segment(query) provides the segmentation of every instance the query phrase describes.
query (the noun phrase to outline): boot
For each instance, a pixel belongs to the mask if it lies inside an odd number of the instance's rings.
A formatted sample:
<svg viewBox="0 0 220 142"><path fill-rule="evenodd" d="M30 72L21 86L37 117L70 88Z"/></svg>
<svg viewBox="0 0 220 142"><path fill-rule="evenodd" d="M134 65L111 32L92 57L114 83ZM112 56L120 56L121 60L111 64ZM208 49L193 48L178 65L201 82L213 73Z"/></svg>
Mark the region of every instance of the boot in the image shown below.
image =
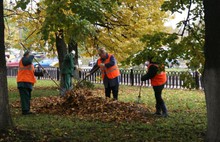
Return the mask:
<svg viewBox="0 0 220 142"><path fill-rule="evenodd" d="M165 104L164 102L161 106L162 112L162 117L168 117L168 114L167 109Z"/></svg>
<svg viewBox="0 0 220 142"><path fill-rule="evenodd" d="M155 111L154 115L161 115L161 109L160 105L156 104L155 108L156 106L156 113Z"/></svg>

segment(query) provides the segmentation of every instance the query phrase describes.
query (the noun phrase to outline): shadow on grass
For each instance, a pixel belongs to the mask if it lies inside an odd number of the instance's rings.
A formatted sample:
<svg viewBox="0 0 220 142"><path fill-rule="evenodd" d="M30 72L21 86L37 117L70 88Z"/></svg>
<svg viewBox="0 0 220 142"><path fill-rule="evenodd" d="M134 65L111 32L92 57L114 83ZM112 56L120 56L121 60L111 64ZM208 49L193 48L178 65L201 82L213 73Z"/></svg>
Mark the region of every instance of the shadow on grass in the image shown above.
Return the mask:
<svg viewBox="0 0 220 142"><path fill-rule="evenodd" d="M0 141L3 142L14 142L21 141L25 142L30 141L37 141L37 139L34 133L29 130L23 130L18 128L14 128L12 129L4 130L0 131Z"/></svg>

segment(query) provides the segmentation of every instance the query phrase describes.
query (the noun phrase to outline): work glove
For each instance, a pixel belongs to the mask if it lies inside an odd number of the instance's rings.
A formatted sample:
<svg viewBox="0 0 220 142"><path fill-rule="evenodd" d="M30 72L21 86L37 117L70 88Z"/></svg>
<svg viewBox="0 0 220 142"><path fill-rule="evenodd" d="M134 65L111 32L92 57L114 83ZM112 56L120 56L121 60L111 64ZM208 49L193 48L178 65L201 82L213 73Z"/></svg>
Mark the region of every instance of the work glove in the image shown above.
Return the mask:
<svg viewBox="0 0 220 142"><path fill-rule="evenodd" d="M75 65L75 69L78 70L79 66L77 65Z"/></svg>
<svg viewBox="0 0 220 142"><path fill-rule="evenodd" d="M86 73L86 77L90 76L91 74L90 73Z"/></svg>
<svg viewBox="0 0 220 142"><path fill-rule="evenodd" d="M75 65L74 68L74 70L78 70L79 66L77 65Z"/></svg>
<svg viewBox="0 0 220 142"><path fill-rule="evenodd" d="M82 69L81 68L77 68L78 71L82 71Z"/></svg>
<svg viewBox="0 0 220 142"><path fill-rule="evenodd" d="M101 67L105 67L105 64L103 63L100 64Z"/></svg>
<svg viewBox="0 0 220 142"><path fill-rule="evenodd" d="M145 75L141 77L141 81L145 81L146 79L146 75Z"/></svg>
<svg viewBox="0 0 220 142"><path fill-rule="evenodd" d="M81 71L83 70L77 65L75 65L74 68L74 70Z"/></svg>

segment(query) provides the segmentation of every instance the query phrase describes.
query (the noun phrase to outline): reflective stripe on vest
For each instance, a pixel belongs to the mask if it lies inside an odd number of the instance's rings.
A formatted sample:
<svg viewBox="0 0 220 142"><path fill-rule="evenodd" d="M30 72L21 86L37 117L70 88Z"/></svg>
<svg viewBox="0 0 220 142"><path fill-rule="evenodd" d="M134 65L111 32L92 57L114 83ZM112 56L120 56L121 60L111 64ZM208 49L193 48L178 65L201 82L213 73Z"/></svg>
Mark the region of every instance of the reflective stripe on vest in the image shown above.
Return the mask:
<svg viewBox="0 0 220 142"><path fill-rule="evenodd" d="M19 66L18 70L32 70L32 69L31 65L27 65L29 66L25 66L21 67Z"/></svg>
<svg viewBox="0 0 220 142"><path fill-rule="evenodd" d="M117 66L118 65L112 65L114 66L107 68L99 65L102 63L101 58L99 58L98 61L98 66L99 66L102 73L102 77L104 80L104 76L107 75L108 78L111 79L112 79L119 76L120 74L120 72ZM108 54L108 58L104 61L104 64L106 64L110 62L110 59L112 55L110 54Z"/></svg>
<svg viewBox="0 0 220 142"><path fill-rule="evenodd" d="M34 66L32 64L27 66L25 66L22 64L22 60L20 60L19 65L17 77L17 82L28 82L34 84L36 81L34 74Z"/></svg>
<svg viewBox="0 0 220 142"><path fill-rule="evenodd" d="M166 74L167 73L163 71L163 72L158 73L152 78L151 79L151 85L154 86L159 86L165 84L167 80ZM156 64L149 64L148 68L149 70L150 66L154 65L154 66L158 67L158 65Z"/></svg>

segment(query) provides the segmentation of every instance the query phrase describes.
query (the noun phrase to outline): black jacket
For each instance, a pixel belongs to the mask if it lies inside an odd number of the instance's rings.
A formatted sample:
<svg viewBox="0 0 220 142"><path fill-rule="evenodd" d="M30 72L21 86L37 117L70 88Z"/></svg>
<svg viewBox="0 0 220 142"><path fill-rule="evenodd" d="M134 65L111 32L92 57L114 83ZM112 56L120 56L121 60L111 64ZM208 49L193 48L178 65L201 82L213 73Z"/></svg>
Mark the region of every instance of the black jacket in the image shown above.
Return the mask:
<svg viewBox="0 0 220 142"><path fill-rule="evenodd" d="M154 75L155 77L158 71L158 67L154 65L151 65L148 69L147 73L141 77L141 81L143 81L148 80L154 77ZM155 63L154 62L154 64L155 64Z"/></svg>

